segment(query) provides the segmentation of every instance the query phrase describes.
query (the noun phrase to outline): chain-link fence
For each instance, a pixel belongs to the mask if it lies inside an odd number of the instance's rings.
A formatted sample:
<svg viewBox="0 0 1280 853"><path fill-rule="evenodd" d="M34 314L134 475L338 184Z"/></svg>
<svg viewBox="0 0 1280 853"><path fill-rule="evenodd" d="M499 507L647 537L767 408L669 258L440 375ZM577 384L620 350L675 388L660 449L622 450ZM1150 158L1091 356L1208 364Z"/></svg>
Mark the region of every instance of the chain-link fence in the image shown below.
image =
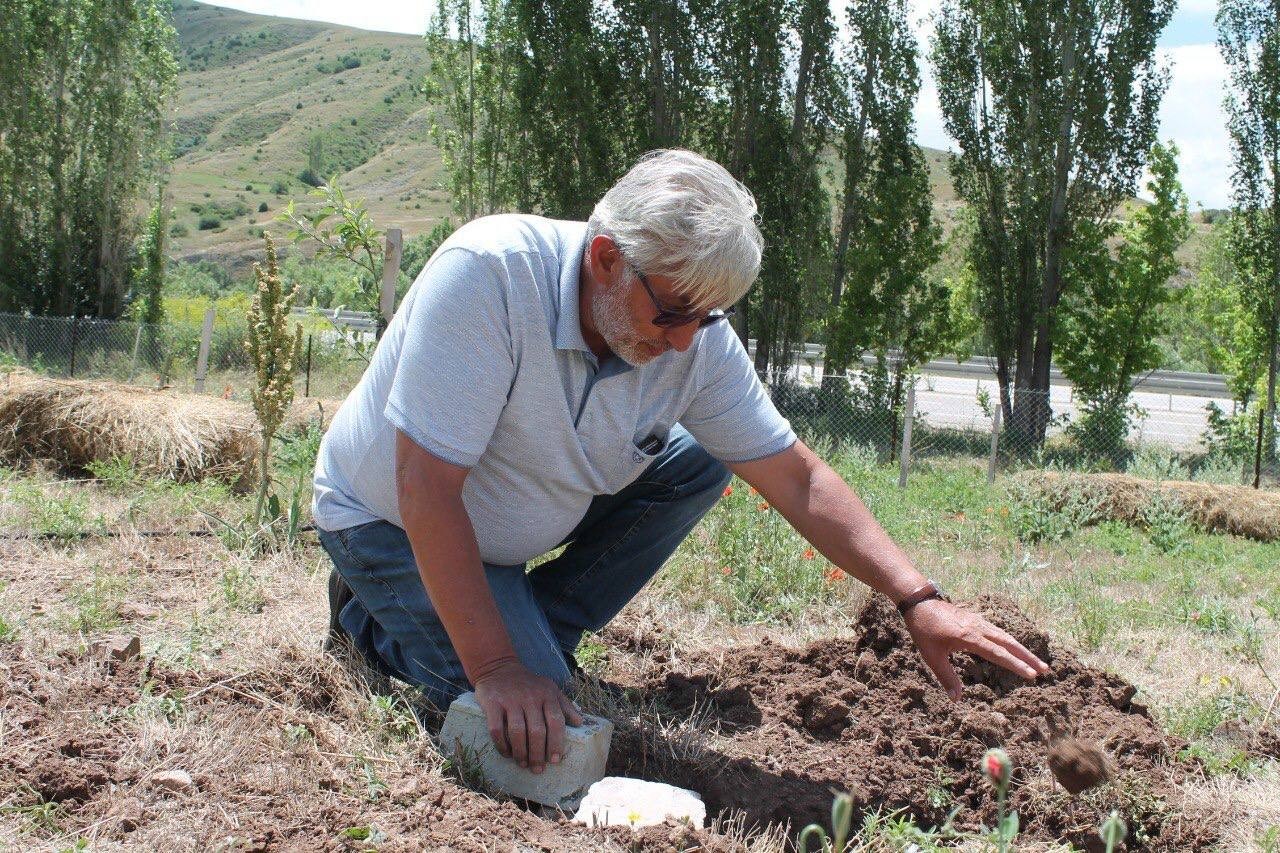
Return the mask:
<svg viewBox="0 0 1280 853"><path fill-rule="evenodd" d="M20 366L42 374L65 378L106 380L148 386L198 390L232 399L248 399L254 377L246 347L247 321L243 316L214 316L206 335L203 323L148 324L135 322L0 313L0 365ZM355 385L364 369L373 337L338 327L320 315L303 314L295 319L304 329L302 360L295 377L298 396L342 397Z"/></svg>
<svg viewBox="0 0 1280 853"><path fill-rule="evenodd" d="M838 451L853 451L874 456L881 464L897 464L904 485L913 466L940 458L970 461L985 468L991 480L1001 471L1036 469L1125 472L1152 479L1187 479L1226 484L1275 484L1280 473L1274 449L1280 421L1268 426L1256 408L1236 413L1231 400L1138 391L1104 406L1077 399L1070 386L1014 390L1005 398L994 380L974 380L924 375L896 383L870 371L833 376L802 369L780 376L762 377L777 407L807 441Z"/></svg>
<svg viewBox="0 0 1280 853"><path fill-rule="evenodd" d="M1198 479L1222 483L1276 482L1276 424L1267 425L1256 406L1239 413L1230 398L1208 398L1198 393L1134 393L1105 407L1076 399L1070 386L1052 386L1048 391L1021 389L1004 398L994 378L978 379L930 375L898 379L873 369L823 376L815 356L783 374L763 377L777 407L807 441L836 450L853 450L899 466L904 483L913 465L940 458L966 460L985 467L992 479L999 471L1033 468L1128 472L1159 479ZM0 314L0 364L18 365L48 375L201 391L231 399L247 400L254 380L246 348L247 322L243 314L209 312L204 323L141 324L136 322ZM304 329L302 358L295 376L298 398L342 398L355 386L368 363L374 340L372 321L362 316L327 317L318 312L299 312L293 319Z"/></svg>

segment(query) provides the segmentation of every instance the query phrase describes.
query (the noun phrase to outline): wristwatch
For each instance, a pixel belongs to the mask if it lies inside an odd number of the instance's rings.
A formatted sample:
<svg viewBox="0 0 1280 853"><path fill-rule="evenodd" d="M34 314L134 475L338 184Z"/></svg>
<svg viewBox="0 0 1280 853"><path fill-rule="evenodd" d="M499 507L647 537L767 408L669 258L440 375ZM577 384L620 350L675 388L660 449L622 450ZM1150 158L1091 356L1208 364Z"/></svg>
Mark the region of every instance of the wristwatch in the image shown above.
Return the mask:
<svg viewBox="0 0 1280 853"><path fill-rule="evenodd" d="M942 590L935 581L930 580L913 590L896 605L900 613L905 616L909 610L919 603L934 599L940 599L944 597Z"/></svg>

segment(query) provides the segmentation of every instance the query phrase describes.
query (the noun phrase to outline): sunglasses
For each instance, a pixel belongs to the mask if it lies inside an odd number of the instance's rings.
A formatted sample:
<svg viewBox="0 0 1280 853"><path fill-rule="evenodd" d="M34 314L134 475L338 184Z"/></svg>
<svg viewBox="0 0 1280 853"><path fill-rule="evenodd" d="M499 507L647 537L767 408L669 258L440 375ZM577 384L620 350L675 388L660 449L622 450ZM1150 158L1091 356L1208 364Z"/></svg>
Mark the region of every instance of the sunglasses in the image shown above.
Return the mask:
<svg viewBox="0 0 1280 853"><path fill-rule="evenodd" d="M735 313L735 307L731 306L724 310L719 310L709 313L677 311L665 307L657 298L644 273L633 265L629 264L639 279L657 311L655 318L651 321L653 325L663 328L674 328L696 323L699 329L704 328L728 317Z"/></svg>

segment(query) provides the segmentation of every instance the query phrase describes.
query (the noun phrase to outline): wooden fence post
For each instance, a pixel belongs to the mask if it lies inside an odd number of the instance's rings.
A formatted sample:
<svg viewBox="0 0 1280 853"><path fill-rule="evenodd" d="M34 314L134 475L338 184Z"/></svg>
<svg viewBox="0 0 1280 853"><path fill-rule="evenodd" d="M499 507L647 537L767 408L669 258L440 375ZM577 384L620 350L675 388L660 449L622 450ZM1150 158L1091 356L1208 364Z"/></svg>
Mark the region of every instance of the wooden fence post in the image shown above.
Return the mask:
<svg viewBox="0 0 1280 853"><path fill-rule="evenodd" d="M908 389L904 414L904 420L900 458L900 471L898 484L900 488L906 488L910 464L912 429L914 416L915 396L915 384L914 379Z"/></svg>
<svg viewBox="0 0 1280 853"><path fill-rule="evenodd" d="M311 373L312 365L312 345L313 335L308 332L307 341L305 367L304 399L310 396Z"/></svg>
<svg viewBox="0 0 1280 853"><path fill-rule="evenodd" d="M395 309L396 286L402 253L402 230L398 228L389 228L386 235L383 271L379 304L380 314L377 325L377 337L380 338L392 319Z"/></svg>
<svg viewBox="0 0 1280 853"><path fill-rule="evenodd" d="M993 484L995 480L998 464L999 437L1002 418L1002 405L998 399L994 409L987 478L988 484Z"/></svg>
<svg viewBox="0 0 1280 853"><path fill-rule="evenodd" d="M205 313L195 377L194 391L201 394L204 390L215 312L214 307L209 307Z"/></svg>

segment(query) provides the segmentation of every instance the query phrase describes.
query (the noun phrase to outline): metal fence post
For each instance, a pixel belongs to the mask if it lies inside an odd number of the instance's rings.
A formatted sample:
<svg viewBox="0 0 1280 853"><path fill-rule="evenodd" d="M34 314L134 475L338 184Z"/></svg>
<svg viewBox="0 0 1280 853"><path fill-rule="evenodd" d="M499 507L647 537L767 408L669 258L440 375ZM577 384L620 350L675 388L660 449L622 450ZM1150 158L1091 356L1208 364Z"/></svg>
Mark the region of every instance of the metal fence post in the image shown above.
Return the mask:
<svg viewBox="0 0 1280 853"><path fill-rule="evenodd" d="M999 438L1002 416L1002 405L998 399L994 408L987 478L988 484L994 484L998 463L998 456Z"/></svg>
<svg viewBox="0 0 1280 853"><path fill-rule="evenodd" d="M194 391L200 394L204 391L207 368L215 311L213 307L209 307L205 313L196 369Z"/></svg>
<svg viewBox="0 0 1280 853"><path fill-rule="evenodd" d="M389 228L386 234L386 239L382 280L379 304L380 316L377 327L377 337L380 338L393 316L395 308L395 292L402 252L402 231L398 228Z"/></svg>
<svg viewBox="0 0 1280 853"><path fill-rule="evenodd" d="M905 407L900 460L900 469L898 485L901 489L906 487L910 465L912 428L914 416L915 396L915 384L913 380L908 389Z"/></svg>

